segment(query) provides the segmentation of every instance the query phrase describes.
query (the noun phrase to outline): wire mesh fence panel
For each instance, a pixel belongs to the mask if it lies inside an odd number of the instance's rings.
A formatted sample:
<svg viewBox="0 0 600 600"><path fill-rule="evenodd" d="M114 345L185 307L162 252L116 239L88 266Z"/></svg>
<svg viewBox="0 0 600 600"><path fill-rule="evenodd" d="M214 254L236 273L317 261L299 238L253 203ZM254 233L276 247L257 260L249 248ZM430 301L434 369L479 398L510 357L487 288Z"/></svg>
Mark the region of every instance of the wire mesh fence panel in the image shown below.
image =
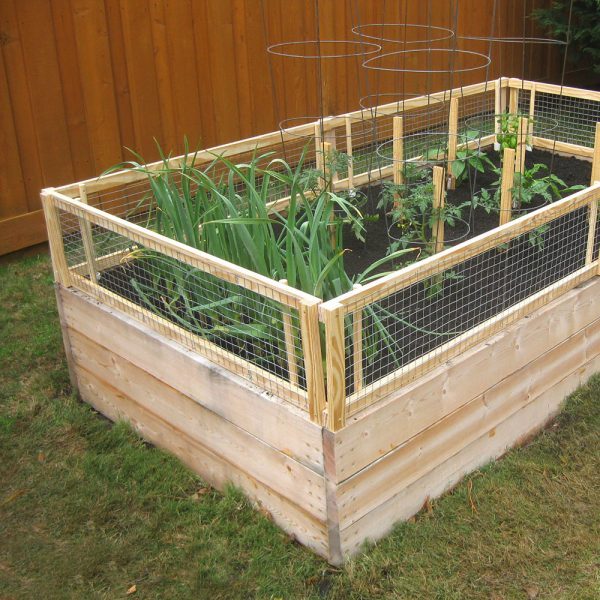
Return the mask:
<svg viewBox="0 0 600 600"><path fill-rule="evenodd" d="M226 281L208 267L201 269L191 265L175 251L166 247L163 251L140 242L99 223L88 223L96 268L101 267L95 282L86 262L89 257L80 228L83 218L60 209L59 214L67 263L72 268L73 283L104 302L129 314L159 332L270 391L307 411L306 379L299 310L278 300L277 293L267 288L258 292L245 285L243 274L235 274L235 281ZM105 256L117 256L110 264L101 261Z"/></svg>
<svg viewBox="0 0 600 600"><path fill-rule="evenodd" d="M360 307L349 305L345 323L346 366L345 371L346 394L349 399L348 414L352 414L372 402L372 393L382 382L397 387L419 376L489 335L484 325L494 320L503 327L521 316L520 311L510 311L525 301L553 288L586 267L586 248L589 226L588 207L584 206L523 233L500 245L491 243L476 255L409 285L371 303L361 298ZM358 340L353 325L360 321L361 336ZM354 351L360 345L361 356L358 360Z"/></svg>
<svg viewBox="0 0 600 600"><path fill-rule="evenodd" d="M563 95L559 95L542 92L537 92L535 97L534 134L561 142L575 144L590 148L594 146L595 123L600 122L600 100L576 98ZM541 122L544 118L553 120L556 124L550 134L539 133L535 122Z"/></svg>

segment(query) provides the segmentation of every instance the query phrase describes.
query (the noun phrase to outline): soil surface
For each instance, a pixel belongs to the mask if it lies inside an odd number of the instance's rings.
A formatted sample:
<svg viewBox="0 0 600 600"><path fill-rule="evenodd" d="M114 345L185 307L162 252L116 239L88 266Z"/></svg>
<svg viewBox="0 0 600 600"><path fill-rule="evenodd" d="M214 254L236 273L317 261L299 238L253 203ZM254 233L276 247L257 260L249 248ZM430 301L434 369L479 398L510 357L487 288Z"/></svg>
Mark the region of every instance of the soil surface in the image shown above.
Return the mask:
<svg viewBox="0 0 600 600"><path fill-rule="evenodd" d="M418 283L393 294L363 312L364 373L367 384L439 347L469 329L584 266L588 228L588 211L586 206L557 220L531 234L525 234L500 249L493 248L427 281ZM349 251L345 257L345 269L352 275L359 273L386 254L390 242L388 231L392 224L387 216L376 208L381 188L372 186L363 210L365 214L378 215L377 220L366 222L366 242L360 242L348 230L344 238ZM240 339L226 335L211 335L211 341L283 377L287 377L282 338L275 344ZM526 167L542 162L569 186L579 184L588 185L592 164L577 159L554 156L548 152L534 151L527 154ZM102 274L99 283L109 289L148 309L148 298L144 302L136 290L135 282L149 281L142 262L114 268ZM446 226L446 239L455 239L454 244L498 226L498 217L478 209L463 216L471 224L467 235L464 227L453 229ZM474 192L491 184L497 178L493 173L477 174L476 178L448 194L448 202L459 203L470 201ZM178 324L178 320L161 306L160 289L155 296L153 310ZM352 365L349 359L346 370L347 393L352 393ZM300 366L300 385L304 385L304 374ZM182 316L185 307L173 307ZM532 209L544 203L534 202ZM385 339L380 334L382 327L386 334ZM389 263L381 270L390 270Z"/></svg>

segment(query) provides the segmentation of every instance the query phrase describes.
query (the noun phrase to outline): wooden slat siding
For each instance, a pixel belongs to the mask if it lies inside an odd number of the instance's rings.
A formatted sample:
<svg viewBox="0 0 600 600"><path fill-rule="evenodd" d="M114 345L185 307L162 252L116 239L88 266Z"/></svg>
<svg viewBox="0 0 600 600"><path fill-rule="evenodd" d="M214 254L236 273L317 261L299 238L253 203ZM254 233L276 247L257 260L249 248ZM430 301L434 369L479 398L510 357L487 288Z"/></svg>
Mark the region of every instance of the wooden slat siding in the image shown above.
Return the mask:
<svg viewBox="0 0 600 600"><path fill-rule="evenodd" d="M147 326L115 310L101 304L82 293L60 287L59 292L63 303L65 318L68 326L112 351L200 404L317 472L323 473L321 427L309 421L304 413L290 405L283 403L259 388L190 351L179 344L155 332ZM255 410L248 410L249 396Z"/></svg>
<svg viewBox="0 0 600 600"><path fill-rule="evenodd" d="M90 65L80 79L83 93L85 121L93 162L93 171L100 173L115 163L115 157L121 157L121 144L115 96L115 85L112 70L110 40L108 34L104 4L93 0L78 0L73 15L79 65Z"/></svg>
<svg viewBox="0 0 600 600"><path fill-rule="evenodd" d="M499 425L530 402L559 383L568 374L575 372L600 353L600 318L585 329L576 333L551 350L514 373L409 441L338 486L338 500L340 528L344 529L422 477L487 432ZM491 380L497 380L493 373L494 366L489 364L486 376Z"/></svg>
<svg viewBox="0 0 600 600"><path fill-rule="evenodd" d="M4 35L1 49L8 85L16 136L17 145L7 151L17 155L22 169L24 184L17 205L27 207L22 213L29 211L29 201L39 194L39 190L44 186L44 180L38 146L33 107L30 97L30 84L25 66L24 53L16 10L16 0L8 0L0 3L0 29ZM11 206L16 198L8 197L0 197L0 204ZM8 214L10 209L3 208L3 214ZM14 215L14 211L9 212Z"/></svg>
<svg viewBox="0 0 600 600"><path fill-rule="evenodd" d="M375 541L388 533L398 521L405 520L418 513L427 499L434 499L451 489L467 474L503 455L510 448L518 445L543 428L559 411L567 396L600 370L600 358L596 357L574 372L566 375L560 382L515 413L499 425L486 431L476 440L378 507L339 533L345 557L359 552L366 540Z"/></svg>
<svg viewBox="0 0 600 600"><path fill-rule="evenodd" d="M53 20L48 0L34 0L30 2L16 2L16 9L21 37L21 46L23 54L25 70L28 81L44 82L43 85L29 85L29 96L33 115L37 147L41 158L42 176L46 182L52 178L56 181L68 181L74 177L64 106L61 96L62 92L54 30L49 31L48 26ZM40 209L39 193L34 197L28 197L29 211Z"/></svg>
<svg viewBox="0 0 600 600"><path fill-rule="evenodd" d="M587 205L593 201L600 199L600 183L598 183L527 215L523 216L495 229L482 234L392 274L365 285L360 290L352 290L334 299L332 303L344 305L348 313L360 306L365 306L423 279L433 276L490 248L503 244L517 236L532 230L546 223ZM328 303L323 303L322 310L327 309Z"/></svg>
<svg viewBox="0 0 600 600"><path fill-rule="evenodd" d="M77 44L73 11L69 0L60 0L51 3L55 36L63 99L65 110L72 162L75 177L79 180L84 178L97 167L92 159L86 116L82 82L80 77L73 77L79 70L79 61L76 50Z"/></svg>
<svg viewBox="0 0 600 600"><path fill-rule="evenodd" d="M128 80L131 92L132 113L135 136L135 150L144 157L153 157L157 155L155 139L164 146L164 142L162 134L162 113L157 85L149 3L145 0L127 0L127 2L120 2L121 18L124 35L125 60L127 65ZM168 148L163 148L167 154Z"/></svg>
<svg viewBox="0 0 600 600"><path fill-rule="evenodd" d="M345 480L376 460L393 450L465 404L468 400L484 393L492 383L486 375L489 364L493 364L495 374L500 381L555 346L574 332L582 330L600 316L597 301L600 290L600 279L595 278L568 292L554 302L539 309L528 318L513 324L487 341L468 350L455 359L438 367L425 376L402 388L381 402L348 419L347 426L336 434L336 483Z"/></svg>
<svg viewBox="0 0 600 600"><path fill-rule="evenodd" d="M24 183L24 176L18 151L17 136L7 74L1 54L0 56L0 146L3 150L3 158L0 162L0 198L10 198L11 202L0 202L0 219L4 219L28 212L27 196L23 193Z"/></svg>
<svg viewBox="0 0 600 600"><path fill-rule="evenodd" d="M150 162L158 157L153 135L165 146L181 145L183 131L192 141L208 147L254 133L276 130L278 120L289 115L286 104L305 115L319 114L314 90L315 68L306 61L290 74L304 80L301 86L289 85L281 68L274 69L281 107L277 115L274 107L261 11L255 0L183 0L177 3L172 0L106 0L100 3L89 0L6 0L0 3L0 21L5 40L2 47L17 143L9 146L10 162L19 161L24 181L13 175L17 193L0 193L0 217L21 215L39 208L37 196L41 187L63 185L66 181L86 179L129 156L123 147L135 148ZM356 108L357 96L373 89L390 90L395 77L380 77L381 73L364 73L357 59L338 60L328 90L329 111L333 114ZM321 19L325 34L335 37L349 37L352 24L404 20L404 5L382 7L369 1L327 2ZM314 37L314 2L267 0L266 15L279 29L279 36L294 39ZM480 1L467 0L459 15L459 27L465 32L477 26L483 34L490 16L485 14L475 23ZM411 22L427 22L427 6L407 6ZM413 93L423 88L423 77L407 77L406 86ZM448 9L432 10L432 21L446 19ZM466 85L482 77L482 72L473 72L460 82ZM444 85L448 78L431 78L432 85ZM50 148L62 146L62 153L48 151L45 140L49 140ZM512 51L508 45L495 45L503 52ZM151 14L163 14L158 22L151 20ZM153 36L161 28L166 35ZM171 80L163 85L163 74Z"/></svg>
<svg viewBox="0 0 600 600"><path fill-rule="evenodd" d="M244 490L248 496L255 504L271 513L275 522L290 534L297 536L298 540L323 556L327 557L327 536L324 524L299 508L296 504L260 483L253 478L189 436L174 428L170 424L139 405L132 399L115 388L112 381L106 382L83 368L78 368L78 375L82 397L99 411L114 420L126 418L144 438L174 454L185 464L204 478L217 489L223 489L230 483Z"/></svg>
<svg viewBox="0 0 600 600"><path fill-rule="evenodd" d="M183 433L280 495L292 501L317 520L325 522L325 494L323 476L213 412L190 399L180 392L125 359L74 330L69 328L69 339L76 369L83 369L116 388L145 410L171 425L175 430Z"/></svg>
<svg viewBox="0 0 600 600"><path fill-rule="evenodd" d="M294 288L282 284L259 274L176 241L144 228L62 195L53 190L47 192L52 196L54 204L60 208L78 217L83 217L91 223L127 237L133 241L173 257L225 280L268 297L297 309L302 301L314 302L317 298Z"/></svg>
<svg viewBox="0 0 600 600"><path fill-rule="evenodd" d="M29 212L13 217L5 219L0 221L0 256L18 250L44 242L48 239L43 210L41 209L33 212Z"/></svg>

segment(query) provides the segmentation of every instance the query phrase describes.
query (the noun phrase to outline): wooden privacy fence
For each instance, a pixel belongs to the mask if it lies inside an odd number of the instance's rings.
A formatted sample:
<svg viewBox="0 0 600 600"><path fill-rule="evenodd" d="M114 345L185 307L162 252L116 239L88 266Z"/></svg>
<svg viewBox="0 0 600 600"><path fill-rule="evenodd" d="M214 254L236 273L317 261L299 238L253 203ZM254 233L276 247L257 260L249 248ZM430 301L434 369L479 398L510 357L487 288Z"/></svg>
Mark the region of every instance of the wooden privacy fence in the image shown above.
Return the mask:
<svg viewBox="0 0 600 600"><path fill-rule="evenodd" d="M489 132L498 125L495 115L507 108L533 117L523 136L534 145L594 160L590 187L380 279L356 288L327 302L162 236L145 227L151 220L148 174L136 171L125 171L43 192L43 197L57 282L80 289L131 316L290 403L334 431L344 426L345 419L599 273L598 242L600 235L597 213L600 191L600 94L514 79L502 79L493 84L478 84L434 95L455 122L445 129L446 134L459 130L471 117L486 119ZM185 328L167 308L132 301L126 282L119 280L119 268L145 258L176 272L200 294L211 288L213 296L202 296L203 302L218 312L230 296L271 326L279 342L275 346L242 356L232 351L228 338L211 339L210 332ZM397 103L381 106L371 116L381 143L390 140L391 155L376 169L359 157L368 150L374 154L373 140L354 126L362 113L354 112L295 127L282 136L291 164L303 155L309 164L326 166L322 149L346 151L353 158L346 172L331 174L335 191L399 176L394 161L401 150L403 161L413 159L397 141L411 135L409 115L431 104L431 98L414 98L406 103L399 115ZM208 150L195 156L195 165L210 162L216 154L228 156L234 163L269 150L282 151L280 131ZM481 138L447 146L440 162L445 163L460 147L492 145L497 137L482 130ZM387 329L389 351L382 353L373 329L381 324ZM276 189L270 203L275 210L289 201L285 189ZM557 122L551 133L538 130L544 116ZM452 287L455 299L449 307L444 300L445 287ZM437 232L436 249L443 248L443 229ZM172 167L192 158L183 156L170 160ZM343 147L335 132L342 131ZM163 163L148 165L150 172Z"/></svg>
<svg viewBox="0 0 600 600"><path fill-rule="evenodd" d="M322 90L317 90L315 67L306 61L269 60L265 48L268 43L316 38L315 3L302 0L182 0L176 2L137 0L7 0L0 1L0 139L4 157L0 164L0 255L47 239L38 195L41 188L89 178L132 156L123 148L133 148L149 161L158 159L155 138L166 151L181 152L184 135L196 146L208 147L276 129L281 119L323 114L338 114L358 107L360 95L397 88L399 82L383 77L366 85L355 60L331 61L324 65ZM389 2L320 0L319 28L322 39L345 40L357 23L449 23L452 4L446 0ZM533 21L522 22L522 0L500 1L494 28L490 22L492 0L461 0L457 29L462 35L487 36L493 28L497 36L535 35ZM497 44L492 47L492 63L488 77L527 73L536 79L556 75L548 46L528 46L525 63L518 44ZM403 80L404 90L444 89L460 83L413 78ZM466 85L482 79L482 73L474 72L460 82ZM490 47L486 42L471 41L473 49L487 53ZM547 5L551 0L534 0L530 8Z"/></svg>

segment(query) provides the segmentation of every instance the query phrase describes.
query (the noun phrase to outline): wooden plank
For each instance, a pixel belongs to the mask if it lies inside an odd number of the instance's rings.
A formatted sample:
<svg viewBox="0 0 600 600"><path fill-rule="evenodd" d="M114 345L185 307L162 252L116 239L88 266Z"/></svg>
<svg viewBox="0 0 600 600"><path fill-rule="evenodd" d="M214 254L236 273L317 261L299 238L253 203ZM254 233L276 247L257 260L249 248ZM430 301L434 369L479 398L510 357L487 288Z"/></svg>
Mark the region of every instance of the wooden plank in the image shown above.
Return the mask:
<svg viewBox="0 0 600 600"><path fill-rule="evenodd" d="M403 117L397 116L393 116L393 182L395 185L401 185L404 181L404 166L403 162L404 160Z"/></svg>
<svg viewBox="0 0 600 600"><path fill-rule="evenodd" d="M105 3L94 0L77 0L72 11L75 29L76 49L80 72L70 74L71 77L78 75L83 95L85 114L85 126L93 159L93 172L101 172L122 160L121 143L113 73L111 59L111 41L108 30Z"/></svg>
<svg viewBox="0 0 600 600"><path fill-rule="evenodd" d="M297 505L261 484L245 473L204 446L140 406L132 399L114 387L110 383L79 367L78 372L81 394L84 399L102 413L114 420L126 418L145 439L172 453L191 469L199 474L217 489L224 489L229 482L242 489L256 505L270 512L277 524L300 541L323 556L327 556L327 535L323 523L297 507Z"/></svg>
<svg viewBox="0 0 600 600"><path fill-rule="evenodd" d="M587 100L600 101L600 92L579 88L538 82L526 81L516 78L510 78L507 84L511 87L518 87L526 90L530 90L535 86L537 93L545 93L549 94L560 95Z"/></svg>
<svg viewBox="0 0 600 600"><path fill-rule="evenodd" d="M363 388L363 381L364 377L363 368L363 311L359 309L352 314L352 334L353 370L354 392L357 392ZM360 284L354 284L353 288L360 287Z"/></svg>
<svg viewBox="0 0 600 600"><path fill-rule="evenodd" d="M558 155L570 157L574 156L580 159L591 160L593 155L593 149L575 144L567 143L536 136L532 136L532 147L549 150Z"/></svg>
<svg viewBox="0 0 600 600"><path fill-rule="evenodd" d="M346 418L345 405L346 394L345 387L345 349L344 318L341 306L330 305L327 310L322 313L325 325L325 333L327 400L328 421L327 426L332 432L344 427Z"/></svg>
<svg viewBox="0 0 600 600"><path fill-rule="evenodd" d="M444 220L440 216L445 204L445 171L443 167L437 166L433 166L433 190L432 209L434 217L432 228L432 240L433 252L437 253L442 251L444 247Z"/></svg>
<svg viewBox="0 0 600 600"><path fill-rule="evenodd" d="M353 157L353 151L352 128L352 122L350 117L346 117L345 121L346 151L349 158L348 163L348 174L347 178L348 182L348 186L350 189L354 188L354 183L353 178L354 174Z"/></svg>
<svg viewBox="0 0 600 600"><path fill-rule="evenodd" d="M448 128L448 144L447 167L447 176L448 180L447 185L448 189L455 189L456 180L452 173L452 163L456 160L458 140L458 126L459 104L459 98L454 97L450 101Z"/></svg>
<svg viewBox="0 0 600 600"><path fill-rule="evenodd" d="M504 454L508 449L529 439L531 435L540 430L557 414L566 397L589 378L600 370L600 358L595 358L573 373L567 375L558 383L511 416L495 428L491 428L477 439L415 482L339 533L345 557L357 553L366 540L376 540L387 534L397 521L408 519L422 508L426 500L436 498L452 488L467 474Z"/></svg>
<svg viewBox="0 0 600 600"><path fill-rule="evenodd" d="M318 303L311 303L303 302L299 310L301 336L307 392L308 409L311 420L318 424L323 423L323 414L326 408L325 389L325 380L323 371L322 350L319 325Z"/></svg>
<svg viewBox="0 0 600 600"><path fill-rule="evenodd" d="M78 221L86 259L87 273L91 282L97 282L99 275L99 271L96 262L96 256L91 227L90 223L84 217L79 217ZM86 189L84 184L80 184L80 201L87 205L88 202Z"/></svg>
<svg viewBox="0 0 600 600"><path fill-rule="evenodd" d="M594 143L593 152L592 168L590 185L594 185L595 182L600 181L600 122L597 122L595 128L595 139Z"/></svg>
<svg viewBox="0 0 600 600"><path fill-rule="evenodd" d="M573 335L554 348L512 374L406 443L370 465L338 486L338 502L340 518L340 528L344 529L416 481L492 429L497 427L515 413L558 383L568 374L576 372L600 351L600 318L585 329ZM594 353L588 356L588 344Z"/></svg>
<svg viewBox="0 0 600 600"><path fill-rule="evenodd" d="M46 192L42 191L41 195L44 215L47 228L55 281L66 286L71 285L71 275L69 271L65 254L60 219L58 211L54 202L54 198Z"/></svg>
<svg viewBox="0 0 600 600"><path fill-rule="evenodd" d="M513 194L515 166L516 154L514 149L510 148L505 148L503 153L502 168L501 199L500 197L500 226L512 221Z"/></svg>
<svg viewBox="0 0 600 600"><path fill-rule="evenodd" d="M37 210L6 219L0 220L0 256L6 254L47 241L47 233L44 218L43 210Z"/></svg>
<svg viewBox="0 0 600 600"><path fill-rule="evenodd" d="M290 405L285 405L275 397L185 348L179 344L155 332L146 325L91 299L81 292L60 288L60 293L68 326L112 351L200 404L317 472L322 472L323 465L321 428L307 419L302 412ZM248 410L249 396L254 410Z"/></svg>
<svg viewBox="0 0 600 600"><path fill-rule="evenodd" d="M321 521L325 521L325 492L323 476L213 412L146 372L112 351L101 346L73 329L68 330L74 362L78 371L82 369L104 381L129 398L143 409L151 413L175 429L205 447L254 479L295 503L304 511ZM248 396L248 410L253 410L252 398ZM119 397L112 399L119 407Z"/></svg>
<svg viewBox="0 0 600 600"><path fill-rule="evenodd" d="M596 184L540 209L443 251L437 255L425 259L375 281L364 285L360 290L352 290L336 298L333 302L342 304L350 311L374 302L416 282L440 273L465 260L474 256L491 247L498 246L517 236L537 228L548 222L584 206L600 198L600 184ZM321 310L326 309L328 303L324 303Z"/></svg>
<svg viewBox="0 0 600 600"><path fill-rule="evenodd" d="M336 448L336 482L343 481L462 406L470 399L483 394L494 382L503 380L522 366L531 362L576 332L585 328L600 316L597 300L600 289L600 279L594 278L538 310L529 317L516 322L485 342L481 343L401 389L382 402L349 418L346 427L335 434Z"/></svg>
<svg viewBox="0 0 600 600"><path fill-rule="evenodd" d="M68 212L106 229L125 236L132 241L171 256L227 281L251 290L297 309L302 301L314 302L316 297L268 278L166 237L138 225L131 223L105 212L62 195L53 190L52 194L55 205Z"/></svg>
<svg viewBox="0 0 600 600"><path fill-rule="evenodd" d="M282 310L282 318L286 351L288 370L290 382L297 386L298 384L298 363L296 355L296 343L292 325L292 317L289 308L285 307ZM284 279L280 282L287 286L288 281Z"/></svg>
<svg viewBox="0 0 600 600"><path fill-rule="evenodd" d="M515 115L517 114L518 110L518 104L519 88L511 87L509 89L509 113Z"/></svg>
<svg viewBox="0 0 600 600"><path fill-rule="evenodd" d="M515 171L521 173L524 171L525 164L527 140L529 133L529 128L528 119L524 117L519 117L517 136L517 143L515 163Z"/></svg>

